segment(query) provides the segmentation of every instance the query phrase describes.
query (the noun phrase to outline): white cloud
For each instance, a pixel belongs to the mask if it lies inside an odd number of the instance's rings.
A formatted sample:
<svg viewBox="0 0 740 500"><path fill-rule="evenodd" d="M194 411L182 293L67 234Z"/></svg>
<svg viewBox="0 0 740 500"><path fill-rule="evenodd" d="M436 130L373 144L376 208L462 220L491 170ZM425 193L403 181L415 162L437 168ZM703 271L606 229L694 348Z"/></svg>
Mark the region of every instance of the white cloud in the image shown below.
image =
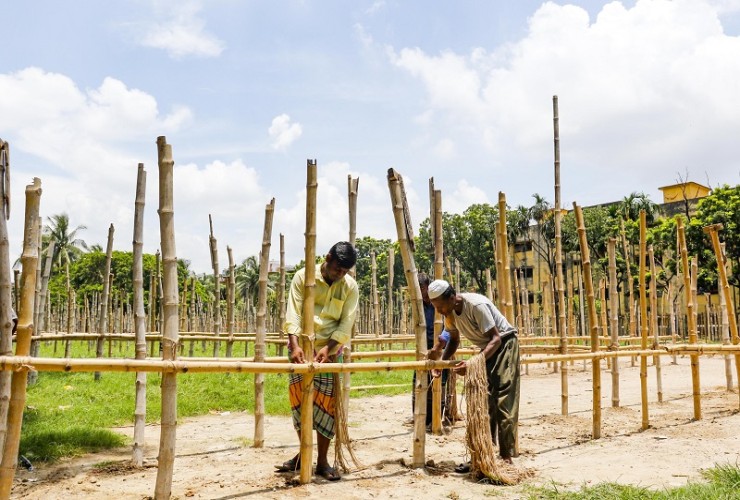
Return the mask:
<svg viewBox="0 0 740 500"><path fill-rule="evenodd" d="M383 0L377 0L367 9L366 10L366 14L371 15L385 8L387 3Z"/></svg>
<svg viewBox="0 0 740 500"><path fill-rule="evenodd" d="M290 116L286 114L282 114L273 118L271 125L268 130L269 135L272 139L272 147L277 150L284 150L287 148L302 135L302 127L300 123L296 122L291 122Z"/></svg>
<svg viewBox="0 0 740 500"><path fill-rule="evenodd" d="M470 205L475 204L491 203L485 191L479 187L471 185L466 179L461 179L457 184L450 197L445 197L443 192L443 211L451 213L463 213Z"/></svg>
<svg viewBox="0 0 740 500"><path fill-rule="evenodd" d="M173 2L165 2L155 2L155 15L159 12L166 13L160 21L146 24L140 41L142 45L167 51L172 58L179 59L187 56L208 57L217 57L224 51L225 43L205 29L205 22L199 15L202 8L200 2L195 1Z"/></svg>
<svg viewBox="0 0 740 500"><path fill-rule="evenodd" d="M441 140L437 143L433 149L434 153L439 157L446 160L450 160L456 157L456 144L451 140L446 138Z"/></svg>
<svg viewBox="0 0 740 500"><path fill-rule="evenodd" d="M489 176L501 175L503 167L517 168L517 177L529 179L516 189L539 190L531 185L543 177L542 168L552 169L552 94L560 96L560 131L566 196L588 197L597 192L586 184L612 183L624 186L624 192L631 192L638 186L659 186L673 181L676 172L687 167L699 177L710 165L714 172L735 172L735 138L740 132L740 95L735 84L740 78L740 38L724 34L716 5L726 11L736 6L736 2L640 0L631 9L618 2L609 2L593 20L584 9L571 5L543 4L529 19L528 31L521 40L500 47L472 49L467 55L446 50L434 55L417 48L387 49L390 62L419 79L427 90L427 108L420 116L435 116L434 121L416 120L429 131L430 149L440 144L439 131L462 148L466 141L488 145ZM574 190L576 169L584 187Z"/></svg>

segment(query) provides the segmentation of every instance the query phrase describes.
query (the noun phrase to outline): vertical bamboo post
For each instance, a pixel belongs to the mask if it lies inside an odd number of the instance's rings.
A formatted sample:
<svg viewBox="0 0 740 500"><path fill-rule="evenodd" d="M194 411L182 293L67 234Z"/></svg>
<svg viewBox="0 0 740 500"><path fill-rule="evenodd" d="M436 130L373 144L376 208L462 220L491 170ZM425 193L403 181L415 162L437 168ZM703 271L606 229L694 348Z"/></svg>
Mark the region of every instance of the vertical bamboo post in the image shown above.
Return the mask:
<svg viewBox="0 0 740 500"><path fill-rule="evenodd" d="M651 275L650 286L650 320L654 341L652 348L659 349L659 334L657 314L658 303L657 298L658 287L657 286L657 276L654 255L653 247L651 244L648 249L648 257L650 261L650 271ZM654 355L654 364L656 372L656 378L657 396L658 402L663 402L662 372L660 355Z"/></svg>
<svg viewBox="0 0 740 500"><path fill-rule="evenodd" d="M221 290L220 269L219 265L217 239L214 236L213 226L211 214L209 214L209 225L210 229L209 238L209 244L211 261L214 279L214 302L213 331L216 338L213 344L213 356L217 357L220 350L220 342L218 341L221 331L222 320L221 313Z"/></svg>
<svg viewBox="0 0 740 500"><path fill-rule="evenodd" d="M102 359L105 340L107 336L108 328L108 307L110 287L110 282L113 238L114 234L114 226L111 222L109 228L107 241L106 254L105 269L103 277L103 290L100 307L100 314L98 326L98 335L96 349L96 357ZM98 382L101 378L101 372L97 371L94 374L94 380Z"/></svg>
<svg viewBox="0 0 740 500"><path fill-rule="evenodd" d="M418 361L426 358L426 330L422 299L414 257L413 227L412 227L401 176L391 168L387 175L391 201L404 268L407 285L412 305L412 314L416 339L416 355ZM426 398L428 387L426 370L418 370L416 376L414 422L413 452L412 467L423 467L425 463Z"/></svg>
<svg viewBox="0 0 740 500"><path fill-rule="evenodd" d="M387 298L386 305L386 327L385 329L386 333L389 337L393 337L393 286L394 276L395 254L393 246L389 246L387 253L387 287L386 294Z"/></svg>
<svg viewBox="0 0 740 500"><path fill-rule="evenodd" d="M227 331L228 337L226 351L226 357L232 357L233 352L235 325L235 267L232 248L227 245L227 256L229 267L228 266L229 271L227 285Z"/></svg>
<svg viewBox="0 0 740 500"><path fill-rule="evenodd" d="M372 303L372 327L376 338L380 337L380 314L378 298L377 277L377 264L375 251L371 250L370 253L371 275L371 284L370 291ZM381 349L381 345L377 344L376 346L379 351Z"/></svg>
<svg viewBox="0 0 740 500"><path fill-rule="evenodd" d="M640 224L639 229L640 233L639 252L639 290L640 324L641 350L646 350L648 347L648 332L649 328L648 323L646 288L646 219L645 210L640 210ZM647 357L641 354L640 359L641 406L642 420L642 430L648 429L649 424L649 413L647 389Z"/></svg>
<svg viewBox="0 0 740 500"><path fill-rule="evenodd" d="M314 356L313 338L314 334L314 326L316 251L316 218L317 180L317 161L308 159L307 164L307 183L305 249L305 272L304 295L302 314L302 331L300 337L301 346L307 358L312 360ZM313 435L313 372L303 374L302 387L300 449L300 484L306 484L311 481L312 469Z"/></svg>
<svg viewBox="0 0 740 500"><path fill-rule="evenodd" d="M39 211L41 192L41 180L34 177L32 185L26 186L26 197L24 231L23 250L21 258L22 269L21 280L21 296L17 329L16 348L16 356L26 356L30 353L31 339L35 327L33 323L35 293L37 276L36 270L38 265ZM20 370L12 372L11 389L7 421L7 431L0 469L0 498L5 499L9 498L17 465L23 415L26 399L27 370ZM2 200L6 208L8 201Z"/></svg>
<svg viewBox="0 0 740 500"><path fill-rule="evenodd" d="M430 178L430 221L432 232L434 248L434 279L442 279L444 271L443 238L442 221L443 217L442 208L442 191L434 189L434 179ZM442 434L442 416L441 411L443 394L442 393L442 377L438 377L432 380L432 432L437 435ZM455 381L448 376L447 389L451 399L455 399L454 407L455 413L449 407L448 412L454 420L457 409L455 388L451 386L450 380ZM436 342L443 328L443 316L435 311L434 332Z"/></svg>
<svg viewBox="0 0 740 500"><path fill-rule="evenodd" d="M499 251L501 256L503 276L500 278L503 283L502 294L499 299L504 301L505 316L510 324L515 324L513 305L510 262L508 251L507 226L506 203L505 194L500 191L498 195L499 225L499 234L498 243Z"/></svg>
<svg viewBox="0 0 740 500"><path fill-rule="evenodd" d="M731 345L731 337L727 304L720 276L718 290L718 294L720 298L722 342L723 345ZM727 391L732 391L734 385L732 373L732 362L730 354L725 355L725 371ZM720 249L722 257L724 255L724 245L722 245ZM718 266L719 266L720 260L717 256ZM722 267L726 266L726 263L722 263Z"/></svg>
<svg viewBox="0 0 740 500"><path fill-rule="evenodd" d="M691 271L689 267L688 251L687 251L683 218L677 215L676 220L677 224L678 242L680 250L686 300L687 316L689 335L689 343L696 344L697 340L696 321L694 302L691 291ZM690 358L692 378L692 391L693 397L694 419L699 421L702 417L701 406L699 359L699 354L691 354Z"/></svg>
<svg viewBox="0 0 740 500"><path fill-rule="evenodd" d="M286 302L285 293L286 279L285 256L285 247L284 236L281 232L279 236L280 246L280 257L279 282L277 296L279 310L278 311L278 325L279 337L281 341L285 338L284 328L286 309ZM278 349L278 355L282 357L284 345L281 343Z"/></svg>
<svg viewBox="0 0 740 500"><path fill-rule="evenodd" d="M0 139L0 196L0 356L12 356L12 349L13 309L9 244L9 239L7 225L10 213L10 186L9 182L10 177L9 144ZM0 451L3 447L7 430L7 420L9 401L11 390L12 371L3 371L0 375ZM16 291L16 304L18 299L18 295ZM17 286L17 276L15 280Z"/></svg>
<svg viewBox="0 0 740 500"><path fill-rule="evenodd" d="M162 300L162 354L163 360L176 360L178 337L178 304L177 261L175 239L173 187L173 160L171 147L163 135L157 138L159 173L159 199L160 241L163 269ZM177 382L176 373L166 372L161 375L161 427L157 474L154 498L170 498L176 443L177 411Z"/></svg>
<svg viewBox="0 0 740 500"><path fill-rule="evenodd" d="M619 350L619 341L618 337L619 321L619 316L617 286L616 259L616 238L609 238L608 243L608 251L609 293L609 328L611 340L610 350ZM612 362L612 407L620 407L619 380L619 362L618 358L614 358Z"/></svg>
<svg viewBox="0 0 740 500"><path fill-rule="evenodd" d="M133 245L133 257L132 274L135 327L135 359L140 360L145 359L147 354L146 333L146 318L144 308L143 283L143 226L146 188L146 174L143 163L138 163L135 203ZM143 464L144 453L143 448L145 439L146 395L147 373L142 371L136 373L135 394L134 431L132 457L133 464L140 468Z"/></svg>
<svg viewBox="0 0 740 500"><path fill-rule="evenodd" d="M590 258L590 254L586 237L586 231L581 207L575 203L573 204L576 216L579 240L582 258L583 276L586 292L588 307L588 317L590 329L591 352L598 352L599 348L598 323L595 304ZM599 358L592 359L592 367L593 427L592 432L594 440L601 438L601 379L600 362Z"/></svg>
<svg viewBox="0 0 740 500"><path fill-rule="evenodd" d="M486 294L487 298L493 302L493 294L492 277L490 268L486 268L485 270L486 288Z"/></svg>
<svg viewBox="0 0 740 500"><path fill-rule="evenodd" d="M599 287L600 303L601 305L599 313L600 319L600 343L602 338L606 341L609 337L608 332L607 309L606 294L606 277L599 280ZM606 369L608 370L611 368L610 363L611 359L607 358L606 362L607 364Z"/></svg>
<svg viewBox="0 0 740 500"><path fill-rule="evenodd" d="M356 223L357 203L359 183L359 178L353 178L348 174L348 206L349 228L349 241L352 246L356 248ZM347 373L342 374L342 391L343 403L342 407L348 416L349 413L349 396L351 384L351 375L348 371ZM351 363L351 339L342 350L345 355L344 363ZM354 338L358 327L356 318L351 331L351 338ZM354 266L350 271L351 277L356 278L356 268Z"/></svg>
<svg viewBox="0 0 740 500"><path fill-rule="evenodd" d="M727 315L729 322L730 333L733 345L740 345L740 337L738 334L737 318L735 314L734 305L731 295L725 267L726 258L719 241L718 231L723 228L722 224L714 224L704 228L705 232L709 233L711 238L717 262L720 286L726 307ZM735 354L735 359L736 373L738 380L738 394L740 398L740 354Z"/></svg>
<svg viewBox="0 0 740 500"><path fill-rule="evenodd" d="M553 99L554 158L554 188L555 192L554 211L555 251L555 265L556 269L555 280L555 291L557 295L557 332L559 336L559 353L566 356L568 349L567 340L565 296L565 290L563 276L562 233L561 188L560 183L560 152L558 96L554 94ZM566 361L562 361L560 365L561 377L561 415L568 415L568 370Z"/></svg>
<svg viewBox="0 0 740 500"><path fill-rule="evenodd" d="M254 362L264 362L265 357L266 331L267 287L268 273L275 199L273 198L266 206L262 245L260 255L259 284L256 337ZM254 379L255 389L255 413L254 448L260 448L264 447L264 417L265 413L264 400L264 373L255 373ZM312 358L312 352L308 351L306 355ZM312 264L307 261L307 268Z"/></svg>

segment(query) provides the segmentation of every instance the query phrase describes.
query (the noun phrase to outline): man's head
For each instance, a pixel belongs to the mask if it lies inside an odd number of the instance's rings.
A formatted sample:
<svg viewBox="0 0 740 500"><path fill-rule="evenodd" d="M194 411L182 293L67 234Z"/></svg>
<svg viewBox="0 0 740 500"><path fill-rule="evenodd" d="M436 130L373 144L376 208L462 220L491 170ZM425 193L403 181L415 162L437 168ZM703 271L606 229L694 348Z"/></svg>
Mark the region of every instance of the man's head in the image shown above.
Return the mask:
<svg viewBox="0 0 740 500"><path fill-rule="evenodd" d="M418 275L418 280L422 296L423 302L429 304L430 300L428 293L428 288L430 283L430 279L426 273L420 272Z"/></svg>
<svg viewBox="0 0 740 500"><path fill-rule="evenodd" d="M439 279L431 282L428 287L428 295L437 312L443 315L448 315L454 310L456 293L453 287L447 282L447 281Z"/></svg>
<svg viewBox="0 0 740 500"><path fill-rule="evenodd" d="M354 247L348 242L341 241L335 244L330 248L329 252L326 256L325 266L322 267L322 273L324 278L329 284L342 279L355 264L357 259L357 253Z"/></svg>

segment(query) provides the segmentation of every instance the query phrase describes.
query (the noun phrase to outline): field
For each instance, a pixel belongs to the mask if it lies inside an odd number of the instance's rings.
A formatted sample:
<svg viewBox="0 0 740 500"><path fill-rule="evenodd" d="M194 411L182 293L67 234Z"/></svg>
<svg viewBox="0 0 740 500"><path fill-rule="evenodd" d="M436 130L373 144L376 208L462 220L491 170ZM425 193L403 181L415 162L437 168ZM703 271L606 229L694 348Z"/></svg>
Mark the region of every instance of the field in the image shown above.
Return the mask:
<svg viewBox="0 0 740 500"><path fill-rule="evenodd" d="M560 375L550 373L545 365L531 366L529 375L523 375L520 426L520 456L514 463L533 472L532 477L519 486L507 487L476 483L451 469L465 459L464 426L461 421L444 436L426 435L427 469L409 469L413 433L403 423L411 414L410 395L372 396L351 400L350 428L358 456L367 468L344 475L341 481L330 483L320 479L299 487L296 476L274 473L272 467L296 453L298 440L287 416L267 416L265 449L250 448L254 420L252 414L229 411L182 419L179 423L172 498L359 498L535 498L543 491L565 490L605 482L636 485L657 490L702 481L701 471L721 464L737 465L740 461L740 418L737 393L725 392L724 359L717 357L701 358L703 420L693 421L689 358L680 358L675 366L664 356L663 376L664 402L658 404L654 384L654 367L649 370L650 408L650 428L641 433L639 369L623 358L621 362L621 408L610 407L610 374L603 374L603 438L591 441L591 396L590 369L577 362L570 370L570 416L560 416ZM141 499L153 495L158 438L158 426L147 426L146 455L149 467L133 471L127 464L131 451L127 447L61 461L18 472L13 498L95 498ZM133 435L131 426L114 429L127 437Z"/></svg>

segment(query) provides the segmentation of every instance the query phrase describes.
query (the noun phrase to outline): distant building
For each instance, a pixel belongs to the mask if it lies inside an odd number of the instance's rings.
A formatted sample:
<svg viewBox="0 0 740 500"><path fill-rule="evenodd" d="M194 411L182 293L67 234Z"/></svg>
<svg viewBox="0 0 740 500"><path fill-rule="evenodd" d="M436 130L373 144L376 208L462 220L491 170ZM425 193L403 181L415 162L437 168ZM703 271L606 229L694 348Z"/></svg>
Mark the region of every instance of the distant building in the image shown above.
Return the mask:
<svg viewBox="0 0 740 500"><path fill-rule="evenodd" d="M670 217L679 214L692 214L696 208L699 199L708 196L711 192L710 188L690 180L689 182L681 183L665 186L659 188L663 194L663 202L660 206L664 216Z"/></svg>

